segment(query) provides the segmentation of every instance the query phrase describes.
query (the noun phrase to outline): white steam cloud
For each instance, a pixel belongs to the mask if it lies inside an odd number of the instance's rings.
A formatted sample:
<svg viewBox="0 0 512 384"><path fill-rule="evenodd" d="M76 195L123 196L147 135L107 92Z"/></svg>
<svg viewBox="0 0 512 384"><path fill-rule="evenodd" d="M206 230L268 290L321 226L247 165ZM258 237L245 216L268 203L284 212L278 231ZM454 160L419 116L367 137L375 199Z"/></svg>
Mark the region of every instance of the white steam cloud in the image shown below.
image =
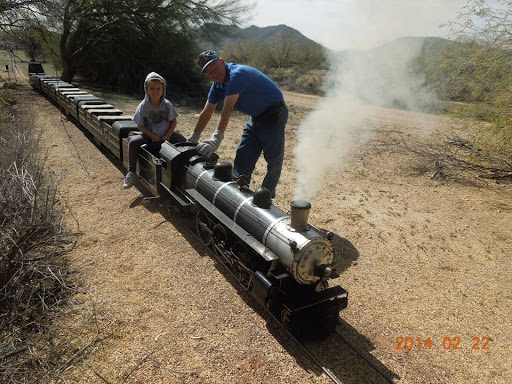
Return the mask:
<svg viewBox="0 0 512 384"><path fill-rule="evenodd" d="M297 144L294 151L297 171L295 199L310 200L317 192L328 174L341 166L356 137L356 132L365 126L378 109L371 106L391 107L395 106L415 110L419 110L430 105L434 99L433 95L422 88L423 79L413 74L411 67L412 60L420 54L423 46L424 38L403 38L396 42L365 52L353 52L333 55L331 59L331 73L325 98L318 106L303 122L299 128Z"/></svg>

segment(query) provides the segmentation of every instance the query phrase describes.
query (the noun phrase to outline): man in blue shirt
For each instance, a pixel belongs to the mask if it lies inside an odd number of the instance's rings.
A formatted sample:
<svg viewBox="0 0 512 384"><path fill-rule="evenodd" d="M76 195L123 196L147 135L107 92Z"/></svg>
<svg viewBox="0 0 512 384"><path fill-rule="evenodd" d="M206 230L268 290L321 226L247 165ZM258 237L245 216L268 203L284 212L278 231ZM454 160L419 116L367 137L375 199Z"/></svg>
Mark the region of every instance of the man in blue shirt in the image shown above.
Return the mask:
<svg viewBox="0 0 512 384"><path fill-rule="evenodd" d="M248 184L257 161L262 152L267 163L267 173L261 185L271 191L271 196L275 198L275 190L280 177L284 156L285 128L288 117L288 111L281 91L273 81L261 72L254 68L236 63L227 63L214 51L208 50L199 55L198 62L202 73L206 74L213 82L208 95L207 101L200 115L193 132L187 141L197 143L201 134L210 120L219 101L224 101L217 128L210 139L205 140L198 144L196 148L199 153L207 157L211 156L219 147L234 109L251 117L244 128L241 140L236 151L233 173L235 177L246 175Z"/></svg>

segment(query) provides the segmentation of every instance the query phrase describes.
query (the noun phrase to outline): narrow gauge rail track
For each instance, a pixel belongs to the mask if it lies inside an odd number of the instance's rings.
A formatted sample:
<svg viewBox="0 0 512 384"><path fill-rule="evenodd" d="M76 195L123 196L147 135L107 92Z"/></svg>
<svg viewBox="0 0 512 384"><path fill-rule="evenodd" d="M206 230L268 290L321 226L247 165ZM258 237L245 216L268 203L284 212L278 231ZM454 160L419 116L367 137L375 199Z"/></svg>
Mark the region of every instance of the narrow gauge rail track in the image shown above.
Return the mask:
<svg viewBox="0 0 512 384"><path fill-rule="evenodd" d="M379 367L375 364L365 355L338 330L340 329L336 329L335 334L339 336L342 340L347 345L359 356L369 365L375 370L375 372L387 382L393 384L396 382ZM329 376L334 382L339 383L330 376Z"/></svg>

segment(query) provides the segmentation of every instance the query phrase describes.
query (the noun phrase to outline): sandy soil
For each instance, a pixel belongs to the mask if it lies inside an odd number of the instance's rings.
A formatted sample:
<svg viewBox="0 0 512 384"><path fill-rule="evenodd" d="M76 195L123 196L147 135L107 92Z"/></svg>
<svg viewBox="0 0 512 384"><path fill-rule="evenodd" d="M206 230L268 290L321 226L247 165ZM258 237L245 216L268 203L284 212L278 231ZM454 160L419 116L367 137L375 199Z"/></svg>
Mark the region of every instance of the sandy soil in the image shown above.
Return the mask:
<svg viewBox="0 0 512 384"><path fill-rule="evenodd" d="M182 218L165 212L154 202L143 199L148 194L140 187L122 190L123 169L41 96L27 89L49 153L48 168L62 178L61 193L68 228L80 234L77 247L69 256L82 288L59 317L54 339L55 345L67 345L72 363L61 370L54 383L328 383L332 382L260 308L253 299L239 288L184 226ZM335 281L349 291L349 307L341 313L340 331L386 373L400 383L512 383L512 307L512 186L503 184L466 183L431 179L413 156L392 147L373 146L357 141L346 160L326 176L322 188L312 199L311 223L333 232L340 278ZM360 134L386 140L392 131L401 131L411 139L429 142L454 123L447 117L379 108ZM381 382L367 364L358 360L338 336L334 335L321 343L309 343L309 347L343 383ZM290 110L285 165L275 204L286 207L293 196L295 174L293 150L301 121L321 99L287 92L286 100ZM245 118L235 115L219 152L221 160L232 160ZM198 111L179 107L179 127L186 135L191 131ZM137 102L120 104L106 100L131 115ZM263 160L255 174L256 187L265 173Z"/></svg>

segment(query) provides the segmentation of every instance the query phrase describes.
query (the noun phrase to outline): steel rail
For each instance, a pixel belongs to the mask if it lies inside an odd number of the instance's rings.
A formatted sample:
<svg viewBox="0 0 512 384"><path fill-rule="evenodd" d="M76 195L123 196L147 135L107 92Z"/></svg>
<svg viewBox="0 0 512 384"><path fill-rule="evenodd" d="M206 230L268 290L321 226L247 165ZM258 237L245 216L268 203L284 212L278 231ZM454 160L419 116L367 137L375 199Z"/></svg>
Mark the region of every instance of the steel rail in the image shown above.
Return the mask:
<svg viewBox="0 0 512 384"><path fill-rule="evenodd" d="M382 377L389 383L394 384L395 384L394 380L391 378L385 373L374 363L368 358L359 350L344 336L337 330L335 330L335 332L345 343L367 363Z"/></svg>

